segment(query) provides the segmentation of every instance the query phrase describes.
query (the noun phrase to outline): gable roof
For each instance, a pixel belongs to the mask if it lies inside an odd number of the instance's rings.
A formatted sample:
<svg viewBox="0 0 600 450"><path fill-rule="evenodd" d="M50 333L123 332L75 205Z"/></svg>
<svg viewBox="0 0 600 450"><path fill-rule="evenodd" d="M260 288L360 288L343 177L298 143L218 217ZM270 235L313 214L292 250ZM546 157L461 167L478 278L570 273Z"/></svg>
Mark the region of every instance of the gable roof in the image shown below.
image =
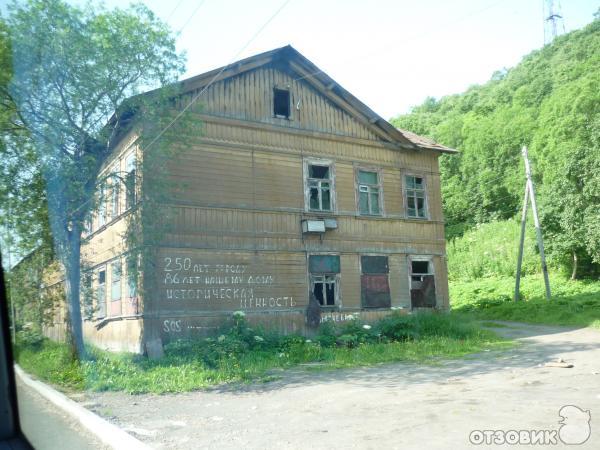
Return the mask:
<svg viewBox="0 0 600 450"><path fill-rule="evenodd" d="M282 47L249 57L230 64L178 82L181 93L202 89L215 82L227 79L268 64L276 63L299 75L299 79L310 85L337 106L351 115L369 129L383 141L400 148L418 150L422 149L455 154L455 150L440 145L426 138L422 138L413 133L398 129L385 120L357 98L345 89L290 45Z"/></svg>

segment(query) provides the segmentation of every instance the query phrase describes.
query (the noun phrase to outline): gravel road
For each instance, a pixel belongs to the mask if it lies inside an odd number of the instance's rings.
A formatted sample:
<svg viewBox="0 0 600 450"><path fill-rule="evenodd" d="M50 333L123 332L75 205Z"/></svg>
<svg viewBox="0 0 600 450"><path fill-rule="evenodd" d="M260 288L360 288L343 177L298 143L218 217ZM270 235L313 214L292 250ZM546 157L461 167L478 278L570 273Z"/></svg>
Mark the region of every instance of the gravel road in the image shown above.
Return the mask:
<svg viewBox="0 0 600 450"><path fill-rule="evenodd" d="M519 448L519 445L472 445L469 440L472 430L544 430L558 438L553 448L567 448L560 440L559 409L567 404L591 411L591 434L583 445L567 446L572 449L600 449L600 331L587 328L573 329L512 323L503 323L503 327L493 329L500 334L517 339L521 344L515 349L503 352L486 352L463 359L427 365L397 363L367 368L321 372L298 370L284 372L281 379L270 383L216 388L212 390L173 395L128 395L116 393L88 394L84 401L87 407L106 417L157 449L213 448L218 449L406 449ZM560 359L573 364L572 368L549 367L545 364ZM523 444L523 448L544 447Z"/></svg>

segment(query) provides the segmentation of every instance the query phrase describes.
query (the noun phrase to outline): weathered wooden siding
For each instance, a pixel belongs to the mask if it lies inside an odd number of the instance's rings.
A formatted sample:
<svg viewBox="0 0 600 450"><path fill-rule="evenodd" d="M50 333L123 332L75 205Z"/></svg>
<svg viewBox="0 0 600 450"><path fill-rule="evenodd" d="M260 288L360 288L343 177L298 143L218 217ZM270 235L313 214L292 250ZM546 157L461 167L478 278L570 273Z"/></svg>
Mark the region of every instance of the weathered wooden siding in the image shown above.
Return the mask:
<svg viewBox="0 0 600 450"><path fill-rule="evenodd" d="M300 78L275 67L264 67L224 80L218 81L211 85L197 102L195 109L206 114L299 129L318 131L373 140L377 140L377 136L364 125L313 88L309 80ZM275 118L273 111L273 88L289 89L291 97L291 119ZM193 91L182 97L182 104L189 102L199 91Z"/></svg>

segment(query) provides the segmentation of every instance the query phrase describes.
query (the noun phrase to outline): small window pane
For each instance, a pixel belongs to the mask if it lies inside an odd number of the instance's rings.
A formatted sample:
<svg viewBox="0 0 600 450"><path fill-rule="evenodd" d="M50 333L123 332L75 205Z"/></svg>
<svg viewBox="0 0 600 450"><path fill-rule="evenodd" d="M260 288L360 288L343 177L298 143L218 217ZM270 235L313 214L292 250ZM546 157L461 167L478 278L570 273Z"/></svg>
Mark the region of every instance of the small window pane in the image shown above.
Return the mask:
<svg viewBox="0 0 600 450"><path fill-rule="evenodd" d="M311 255L309 258L309 271L312 273L340 273L340 257L336 255Z"/></svg>
<svg viewBox="0 0 600 450"><path fill-rule="evenodd" d="M319 209L318 189L319 188L311 188L310 191L310 209Z"/></svg>
<svg viewBox="0 0 600 450"><path fill-rule="evenodd" d="M380 211L379 206L379 194L377 193L372 193L371 196L371 213L374 214L379 214Z"/></svg>
<svg viewBox="0 0 600 450"><path fill-rule="evenodd" d="M412 274L428 274L429 272L429 261L412 261L411 267L412 269Z"/></svg>
<svg viewBox="0 0 600 450"><path fill-rule="evenodd" d="M327 283L326 286L326 305L331 306L335 305L335 283L333 282L331 283Z"/></svg>
<svg viewBox="0 0 600 450"><path fill-rule="evenodd" d="M369 214L368 197L368 193L366 192L360 192L359 197L359 212L362 214Z"/></svg>
<svg viewBox="0 0 600 450"><path fill-rule="evenodd" d="M329 167L327 166L310 165L309 168L309 178L325 179L329 179Z"/></svg>
<svg viewBox="0 0 600 450"><path fill-rule="evenodd" d="M377 172L372 172L359 170L359 182L361 183L370 184L374 184L374 185L378 184L378 176Z"/></svg>
<svg viewBox="0 0 600 450"><path fill-rule="evenodd" d="M388 257L384 256L361 256L361 269L363 274L383 274L389 272L388 263Z"/></svg>
<svg viewBox="0 0 600 450"><path fill-rule="evenodd" d="M322 209L327 211L331 210L331 203L330 192L328 188L324 188L322 192Z"/></svg>
<svg viewBox="0 0 600 450"><path fill-rule="evenodd" d="M408 189L412 189L415 188L415 177L411 176L406 176L406 186Z"/></svg>

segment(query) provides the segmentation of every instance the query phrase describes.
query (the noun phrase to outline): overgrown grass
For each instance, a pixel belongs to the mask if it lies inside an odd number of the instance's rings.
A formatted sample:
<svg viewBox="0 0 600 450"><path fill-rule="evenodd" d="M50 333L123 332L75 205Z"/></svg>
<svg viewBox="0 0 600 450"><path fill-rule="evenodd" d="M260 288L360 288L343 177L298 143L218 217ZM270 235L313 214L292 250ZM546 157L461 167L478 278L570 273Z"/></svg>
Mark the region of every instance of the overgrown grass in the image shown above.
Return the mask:
<svg viewBox="0 0 600 450"><path fill-rule="evenodd" d="M544 283L541 275L523 277L521 284L521 301L517 302L513 301L515 279L511 277L482 278L469 281L450 281L451 306L454 312L466 313L473 318L518 321L532 323L572 326L589 326L600 328L600 281L575 281L569 280L558 274L553 274L551 278L552 298L549 302L545 298Z"/></svg>
<svg viewBox="0 0 600 450"><path fill-rule="evenodd" d="M358 319L340 327L328 322L314 340L308 340L299 336L281 336L249 328L243 319L238 317L231 328L217 338L192 341L179 341L168 344L165 348L166 356L160 360L150 360L142 356L129 354L114 354L90 348L91 360L80 364L72 361L65 345L45 340L36 343L22 342L17 346L17 360L24 370L61 387L77 390L87 389L98 391L110 390L132 393L148 393L184 392L224 383L271 379L273 370L288 368L308 363L317 363L309 368L326 369L361 366L397 361L425 362L441 358L455 358L486 349L501 349L509 347L511 343L500 339L492 332L481 329L472 320L448 314L419 314L408 316L393 314L371 326L361 323Z"/></svg>
<svg viewBox="0 0 600 450"><path fill-rule="evenodd" d="M497 276L504 277L515 276L516 270L520 232L520 222L514 219L480 224L467 231L460 237L447 241L447 247L449 276L450 280L471 280ZM534 228L530 219L526 232L522 270L525 275L534 274L540 271L540 260L535 247L536 243Z"/></svg>

